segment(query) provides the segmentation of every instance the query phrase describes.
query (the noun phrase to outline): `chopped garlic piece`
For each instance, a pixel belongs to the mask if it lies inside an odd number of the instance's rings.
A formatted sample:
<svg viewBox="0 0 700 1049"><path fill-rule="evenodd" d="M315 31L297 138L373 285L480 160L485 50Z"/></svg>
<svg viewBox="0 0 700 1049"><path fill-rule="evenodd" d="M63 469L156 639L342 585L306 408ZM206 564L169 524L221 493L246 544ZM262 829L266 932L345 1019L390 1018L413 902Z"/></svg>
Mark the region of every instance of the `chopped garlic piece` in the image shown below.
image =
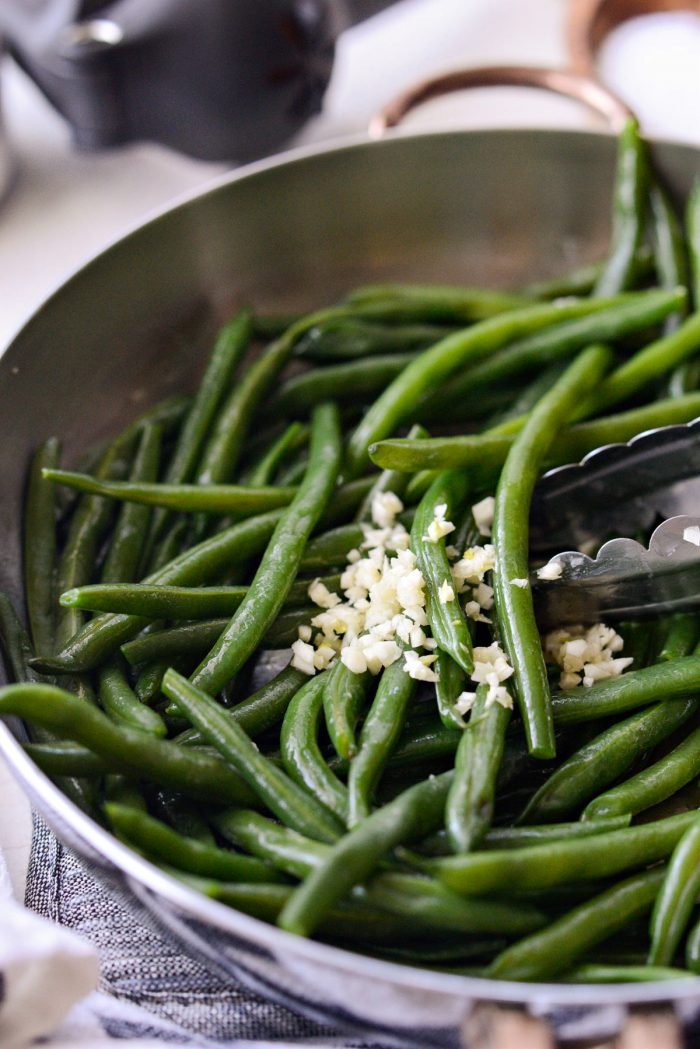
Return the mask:
<svg viewBox="0 0 700 1049"><path fill-rule="evenodd" d="M319 671L325 670L332 664L335 659L336 655L335 649L326 643L322 643L315 651L313 659L315 669Z"/></svg>
<svg viewBox="0 0 700 1049"><path fill-rule="evenodd" d="M476 700L476 692L462 691L455 701L454 706L455 710L461 715L464 715L471 711Z"/></svg>
<svg viewBox="0 0 700 1049"><path fill-rule="evenodd" d="M548 581L553 581L559 579L561 576L563 571L563 567L560 562L555 561L551 561L546 564L537 570L537 576L539 580Z"/></svg>
<svg viewBox="0 0 700 1049"><path fill-rule="evenodd" d="M422 657L416 651L410 650L404 652L404 669L412 679L433 683L438 682L438 674L431 669L431 665L437 658L436 654L427 655Z"/></svg>
<svg viewBox="0 0 700 1049"><path fill-rule="evenodd" d="M316 669L314 663L314 647L300 639L292 644L293 657L291 661L291 666L300 671L310 676L314 675Z"/></svg>
<svg viewBox="0 0 700 1049"><path fill-rule="evenodd" d="M372 520L379 528L393 528L396 517L404 508L402 501L396 494L390 491L376 493L372 500L371 507L371 514Z"/></svg>
<svg viewBox="0 0 700 1049"><path fill-rule="evenodd" d="M559 666L562 671L559 681L560 689L570 689L582 684L588 688L597 681L619 676L633 661L631 657L615 657L623 648L623 638L602 622L587 628L577 625L552 631L542 639L546 662Z"/></svg>
<svg viewBox="0 0 700 1049"><path fill-rule="evenodd" d="M310 585L307 592L309 597L312 602L322 608L330 609L341 603L341 599L337 594L330 592L320 579L316 579Z"/></svg>
<svg viewBox="0 0 700 1049"><path fill-rule="evenodd" d="M684 528L683 535L683 540L700 547L700 526L695 525Z"/></svg>
<svg viewBox="0 0 700 1049"><path fill-rule="evenodd" d="M522 578L518 577L510 580L510 585L518 587L523 589L527 588L529 584L529 580L526 578Z"/></svg>
<svg viewBox="0 0 700 1049"><path fill-rule="evenodd" d="M312 635L312 631L311 626L307 625L303 625L298 627L298 636L300 640L307 643L311 641Z"/></svg>
<svg viewBox="0 0 700 1049"><path fill-rule="evenodd" d="M492 496L488 496L472 506L472 513L476 525L481 535L487 536L491 534L494 516L495 501Z"/></svg>
<svg viewBox="0 0 700 1049"><path fill-rule="evenodd" d="M438 593L440 602L445 604L454 600L455 598L455 593L451 585L445 579L441 585L440 585Z"/></svg>

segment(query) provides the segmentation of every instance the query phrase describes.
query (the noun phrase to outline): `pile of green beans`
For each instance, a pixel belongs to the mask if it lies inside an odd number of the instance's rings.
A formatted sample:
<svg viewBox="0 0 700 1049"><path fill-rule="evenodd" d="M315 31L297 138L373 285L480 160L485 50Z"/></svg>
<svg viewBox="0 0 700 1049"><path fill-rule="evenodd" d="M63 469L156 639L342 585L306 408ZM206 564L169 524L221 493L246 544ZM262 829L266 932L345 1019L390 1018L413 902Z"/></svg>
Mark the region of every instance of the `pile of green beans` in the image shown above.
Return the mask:
<svg viewBox="0 0 700 1049"><path fill-rule="evenodd" d="M60 438L50 437L37 449L29 468L23 533L26 629L6 596L0 593L0 638L10 684L0 690L0 715L18 715L28 726L27 753L91 816L172 876L224 903L301 936L313 935L384 959L497 979L596 983L665 980L700 975L700 643L700 611L619 626L634 664L619 677L562 691L546 664L532 598L528 524L533 489L542 471L653 427L687 422L700 415L700 188L695 189L681 218L654 171L633 121L621 134L609 257L515 291L395 284L355 288L343 301L307 316L277 320L240 310L217 335L193 397L162 402L134 421L96 456L87 473L62 468ZM397 513L426 598L419 642L395 636L400 656L375 674L323 654L313 617L343 600L348 564L356 562L390 492L403 502ZM453 560L491 542L495 567L484 582L494 606L475 618L451 573ZM497 642L513 670L497 688L483 674L483 652ZM317 646L313 675L288 650L298 638ZM481 536L475 504L494 496L493 535ZM404 652L426 645L422 681L407 673Z"/></svg>

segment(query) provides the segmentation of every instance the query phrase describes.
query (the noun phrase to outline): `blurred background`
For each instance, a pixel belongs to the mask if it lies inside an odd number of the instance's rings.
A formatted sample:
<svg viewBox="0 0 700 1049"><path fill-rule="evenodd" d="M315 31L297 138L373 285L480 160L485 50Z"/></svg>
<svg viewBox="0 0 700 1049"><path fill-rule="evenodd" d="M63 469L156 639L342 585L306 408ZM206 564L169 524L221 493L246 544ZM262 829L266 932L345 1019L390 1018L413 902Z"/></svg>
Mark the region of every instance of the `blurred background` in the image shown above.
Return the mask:
<svg viewBox="0 0 700 1049"><path fill-rule="evenodd" d="M564 67L571 64L566 28L574 3L592 10L639 10L642 16L625 20L599 44L595 58L596 75L634 108L647 135L700 142L700 0L531 0L282 0L0 0L0 38L5 43L0 72L4 132L0 145L0 348L32 312L77 266L152 213L242 163L288 148L312 148L366 134L369 119L388 100L421 78L464 66L512 63ZM429 103L406 119L406 130L498 126L601 128L601 120L572 101L528 90L496 89L465 93ZM0 846L5 849L17 891L21 891L30 835L28 806L0 764Z"/></svg>

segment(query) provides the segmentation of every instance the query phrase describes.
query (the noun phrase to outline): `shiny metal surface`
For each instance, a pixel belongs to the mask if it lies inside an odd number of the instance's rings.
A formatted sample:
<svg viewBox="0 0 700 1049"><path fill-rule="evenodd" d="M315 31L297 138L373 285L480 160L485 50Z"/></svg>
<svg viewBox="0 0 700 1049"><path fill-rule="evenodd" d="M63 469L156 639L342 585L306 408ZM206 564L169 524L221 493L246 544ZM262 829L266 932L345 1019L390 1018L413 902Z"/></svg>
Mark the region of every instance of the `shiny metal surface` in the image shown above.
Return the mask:
<svg viewBox="0 0 700 1049"><path fill-rule="evenodd" d="M16 598L20 595L20 508L24 473L31 448L52 432L64 436L67 462L165 393L188 386L209 332L235 305L250 301L261 309L283 311L321 305L361 280L416 279L511 285L546 276L603 254L607 241L615 141L599 134L501 131L390 138L253 166L140 227L86 266L41 307L0 360L0 584ZM405 1045L458 1045L464 1022L476 1003L504 1002L548 1020L559 1038L613 1037L634 1002L671 1002L688 1019L700 1009L698 982L618 987L519 985L464 978L393 965L297 938L194 894L125 848L75 808L27 758L7 727L1 726L0 748L35 804L58 833L116 893L209 964L310 1015L353 1028L393 1034ZM686 193L699 166L697 153L687 146L659 145L654 149L674 192Z"/></svg>

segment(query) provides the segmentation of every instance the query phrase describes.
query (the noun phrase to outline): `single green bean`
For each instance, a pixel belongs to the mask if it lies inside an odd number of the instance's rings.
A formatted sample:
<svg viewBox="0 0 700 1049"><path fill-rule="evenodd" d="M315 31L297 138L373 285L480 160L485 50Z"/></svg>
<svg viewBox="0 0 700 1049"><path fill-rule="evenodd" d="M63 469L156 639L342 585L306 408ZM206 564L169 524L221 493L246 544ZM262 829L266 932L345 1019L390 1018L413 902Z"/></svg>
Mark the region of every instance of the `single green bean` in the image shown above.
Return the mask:
<svg viewBox="0 0 700 1049"><path fill-rule="evenodd" d="M679 220L664 189L657 183L651 186L649 195L653 220L654 248L655 267L659 284L666 289L681 286L689 287L689 269L684 236ZM677 328L688 307L670 315L663 324L666 335Z"/></svg>
<svg viewBox="0 0 700 1049"><path fill-rule="evenodd" d="M665 859L670 855L685 831L697 817L694 812L681 814L646 824L608 832L590 837L533 845L515 849L497 849L423 862L424 868L456 891L466 895L510 893L515 884L520 891L547 889L572 882L587 882L609 877Z"/></svg>
<svg viewBox="0 0 700 1049"><path fill-rule="evenodd" d="M120 662L114 659L99 669L98 676L99 701L102 708L112 719L160 738L167 736L167 729L165 723L158 713L141 703L131 688Z"/></svg>
<svg viewBox="0 0 700 1049"><path fill-rule="evenodd" d="M438 649L437 669L438 675L438 680L435 685L436 704L441 721L446 728L460 730L464 729L465 722L463 717L456 708L456 702L463 691L468 688L470 681L469 676L463 669L447 652Z"/></svg>
<svg viewBox="0 0 700 1049"><path fill-rule="evenodd" d="M540 758L552 758L555 752L553 723L547 675L534 610L530 586L516 585L515 581L527 579L529 568L529 537L528 524L531 498L541 465L558 432L570 416L581 397L599 381L609 363L609 351L602 347L592 347L581 354L533 411L523 429L514 442L503 468L496 493L493 530L493 542L498 569L494 574L494 606L506 653L514 671L513 680L531 755Z"/></svg>
<svg viewBox="0 0 700 1049"><path fill-rule="evenodd" d="M334 841L338 834L338 826L332 816L273 763L260 752L241 727L222 710L219 705L204 692L171 669L167 672L163 681L163 693L178 705L181 711L239 774L266 806L286 824L313 838L324 841ZM191 748L179 747L181 753L195 753Z"/></svg>
<svg viewBox="0 0 700 1049"><path fill-rule="evenodd" d="M137 578L151 515L150 508L133 504L126 504L120 509L112 534L109 548L101 574L102 583L127 583ZM161 429L156 423L144 423L129 477L129 484L142 484L156 481L158 472L161 444Z"/></svg>
<svg viewBox="0 0 700 1049"><path fill-rule="evenodd" d="M690 282L691 298L694 310L700 310L700 179L696 178L688 198L686 217L686 235L690 264Z"/></svg>
<svg viewBox="0 0 700 1049"><path fill-rule="evenodd" d="M355 288L346 298L361 313L364 308L368 314L382 315L385 310L387 317L395 320L399 317L450 323L467 323L481 320L527 305L530 299L523 294L478 287L389 283L377 285L368 285Z"/></svg>
<svg viewBox="0 0 700 1049"><path fill-rule="evenodd" d="M634 814L644 811L672 796L700 773L700 728L696 728L686 739L656 762L617 786L593 799L584 810L582 818L599 818L626 812ZM674 664L662 664L664 669L670 669Z"/></svg>
<svg viewBox="0 0 700 1049"><path fill-rule="evenodd" d="M592 947L611 936L650 909L664 876L664 868L656 868L633 876L585 902L544 929L509 947L496 958L487 971L490 978L515 980L547 980L570 968Z"/></svg>
<svg viewBox="0 0 700 1049"><path fill-rule="evenodd" d="M700 816L688 829L678 843L670 859L665 876L655 901L650 924L651 944L646 962L652 966L666 966L671 964L690 919L700 888Z"/></svg>
<svg viewBox="0 0 700 1049"><path fill-rule="evenodd" d="M270 397L265 406L264 417L268 419L297 416L307 412L316 404L329 398L337 402L354 404L366 398L375 396L409 364L416 359L416 353L395 353L387 356L376 356L365 359L315 368L292 377L281 384L275 394Z"/></svg>
<svg viewBox="0 0 700 1049"><path fill-rule="evenodd" d="M348 669L339 659L324 678L323 703L326 726L333 745L338 755L347 760L353 759L357 754L356 727L363 707L367 699L374 680L372 673L357 674Z"/></svg>
<svg viewBox="0 0 700 1049"><path fill-rule="evenodd" d="M366 715L359 739L357 753L350 763L348 782L347 824L351 828L357 825L370 814L375 787L403 728L407 710L415 694L416 682L405 670L403 655L382 672L374 698Z"/></svg>
<svg viewBox="0 0 700 1049"><path fill-rule="evenodd" d="M24 513L24 577L27 612L34 651L41 654L50 654L54 648L55 610L53 583L56 558L56 510L53 486L42 478L42 469L57 466L60 458L60 442L55 438L50 438L35 451L30 467Z"/></svg>
<svg viewBox="0 0 700 1049"><path fill-rule="evenodd" d="M678 968L642 965L593 963L580 965L559 977L563 982L581 984L627 983L642 982L672 981L693 978L694 973Z"/></svg>
<svg viewBox="0 0 700 1049"><path fill-rule="evenodd" d="M613 199L611 246L609 257L593 291L594 296L602 296L614 294L630 286L634 279L636 254L640 247L644 230L644 209L648 178L648 161L646 145L640 135L636 120L630 117L618 137L618 151Z"/></svg>
<svg viewBox="0 0 700 1049"><path fill-rule="evenodd" d="M297 345L295 353L299 356L319 361L354 360L380 354L397 353L424 348L436 342L446 333L444 328L436 324L401 324L388 326L363 320L347 318L341 321L331 322L310 329Z"/></svg>
<svg viewBox="0 0 700 1049"><path fill-rule="evenodd" d="M216 693L233 677L257 648L265 632L275 619L284 601L298 569L306 544L332 493L340 466L341 442L337 411L332 404L322 404L313 409L309 461L304 480L288 509L278 523L244 600L228 625L192 676L193 683L204 691Z"/></svg>
<svg viewBox="0 0 700 1049"><path fill-rule="evenodd" d="M480 685L477 690L476 700L458 748L455 763L455 773L447 798L445 812L446 827L454 852L466 853L480 845L490 826L493 816L497 776L504 750L505 734L510 718L511 711L497 702L488 705L486 686Z"/></svg>
<svg viewBox="0 0 700 1049"><path fill-rule="evenodd" d="M300 688L287 707L280 734L280 749L283 765L289 777L315 797L344 824L347 818L348 804L348 790L329 768L322 755L317 740L319 721L323 705L324 688L328 675L322 674L308 679Z"/></svg>
<svg viewBox="0 0 700 1049"><path fill-rule="evenodd" d="M450 471L438 476L418 506L411 531L411 547L416 557L416 561L425 581L426 612L433 636L441 650L449 654L467 675L474 669L471 635L463 609L453 588L453 580L443 538L432 538L430 530L434 520L439 520L438 507L442 513L442 518L450 520L461 513L470 491L468 475L463 471Z"/></svg>
<svg viewBox="0 0 700 1049"><path fill-rule="evenodd" d="M552 824L493 828L486 833L482 847L489 849L507 849L547 843L556 841L576 839L609 832L627 827L631 821L631 815L627 814L616 817L604 818L596 820L556 823Z"/></svg>
<svg viewBox="0 0 700 1049"><path fill-rule="evenodd" d="M677 613L671 617L669 629L658 657L660 662L673 660L692 654L700 638L700 619L696 613Z"/></svg>
<svg viewBox="0 0 700 1049"><path fill-rule="evenodd" d="M280 466L291 452L298 450L307 443L309 431L307 426L295 420L284 430L277 440L273 441L269 448L250 472L247 482L252 486L265 486L273 483L276 474Z"/></svg>

